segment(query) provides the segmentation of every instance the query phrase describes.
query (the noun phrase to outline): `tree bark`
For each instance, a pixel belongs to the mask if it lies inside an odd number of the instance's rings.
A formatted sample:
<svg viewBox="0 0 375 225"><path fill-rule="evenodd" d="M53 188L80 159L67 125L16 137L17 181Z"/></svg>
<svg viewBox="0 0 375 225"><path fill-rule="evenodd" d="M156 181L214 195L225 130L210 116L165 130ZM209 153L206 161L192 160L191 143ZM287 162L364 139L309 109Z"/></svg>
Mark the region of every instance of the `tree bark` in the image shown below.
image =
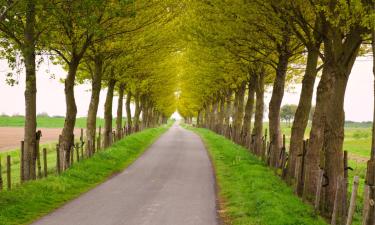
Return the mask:
<svg viewBox="0 0 375 225"><path fill-rule="evenodd" d="M224 135L224 125L225 109L225 101L224 97L220 97L219 100L219 107L218 118L216 128L217 132L221 135Z"/></svg>
<svg viewBox="0 0 375 225"><path fill-rule="evenodd" d="M70 164L70 152L74 144L74 128L76 120L77 109L75 101L74 90L75 79L80 59L74 53L72 59L69 64L69 68L67 77L65 81L65 87L66 109L66 116L64 126L61 137L59 141L60 145L59 149L60 155L60 161L61 171L65 170L65 169L69 168Z"/></svg>
<svg viewBox="0 0 375 225"><path fill-rule="evenodd" d="M135 97L135 107L134 124L134 131L137 132L139 131L139 124L140 126L139 122L141 110L140 105L139 98L139 94L136 94Z"/></svg>
<svg viewBox="0 0 375 225"><path fill-rule="evenodd" d="M127 122L127 130L128 134L132 133L132 118L130 104L131 106L131 100L132 96L130 90L127 94L126 103Z"/></svg>
<svg viewBox="0 0 375 225"><path fill-rule="evenodd" d="M255 88L255 83L254 74L252 74L248 84L248 97L245 108L245 112L242 129L241 144L246 147L250 149L251 139L251 129L254 104Z"/></svg>
<svg viewBox="0 0 375 225"><path fill-rule="evenodd" d="M284 89L289 56L287 48L289 41L287 37L279 51L279 55L278 64L276 70L276 75L275 80L273 86L272 96L269 105L269 126L270 140L271 150L270 165L275 168L279 167L279 159L281 148L281 141L280 118L280 109L284 93Z"/></svg>
<svg viewBox="0 0 375 225"><path fill-rule="evenodd" d="M288 161L287 176L287 180L290 182L295 176L295 168L297 155L302 154L302 149L304 136L308 121L311 108L311 104L314 90L314 86L317 73L317 67L319 52L318 52L320 44L315 48L309 49L308 51L306 68L302 83L302 88L298 105L295 115L291 131L291 135L289 155Z"/></svg>
<svg viewBox="0 0 375 225"><path fill-rule="evenodd" d="M36 84L35 56L35 32L34 28L35 26L35 2L31 0L27 0L26 7L26 17L24 38L25 38L24 46L22 49L23 56L25 61L26 75L26 81L24 97L25 97L25 115L24 138L24 143L23 170L23 178L26 182L26 180L36 179L36 171L35 173L36 164L35 159L36 129L37 124L36 119L36 95L37 91Z"/></svg>
<svg viewBox="0 0 375 225"><path fill-rule="evenodd" d="M320 169L320 157L323 146L324 134L325 121L326 113L326 108L332 93L332 87L334 80L331 73L328 69L328 67L323 67L322 76L317 89L316 104L311 127L309 143L309 147L306 153L305 160L304 171L305 171L303 183L303 198L309 202L313 202L315 198L316 188L317 181Z"/></svg>
<svg viewBox="0 0 375 225"><path fill-rule="evenodd" d="M242 143L241 142L241 132L243 123L244 111L244 99L246 87L246 83L244 82L243 82L237 91L235 97L235 111L233 125L233 131L234 135L233 140L238 144Z"/></svg>
<svg viewBox="0 0 375 225"><path fill-rule="evenodd" d="M103 68L103 61L100 55L96 56L95 55L94 63L95 69L94 67L94 72L92 75L92 80L91 89L92 89L90 102L88 112L86 126L87 127L86 131L87 143L93 143L92 146L93 149L89 149L92 148L86 144L86 149L91 152L88 152L89 156L90 155L95 151L96 127L97 112L98 108L100 95L102 78Z"/></svg>
<svg viewBox="0 0 375 225"><path fill-rule="evenodd" d="M125 86L122 82L119 86L119 91L118 106L117 110L116 127L116 132L117 138L118 140L122 138L122 134L123 128L122 124L123 110L123 104L124 90Z"/></svg>
<svg viewBox="0 0 375 225"><path fill-rule="evenodd" d="M116 82L116 80L114 79L110 79L108 83L108 87L105 104L104 109L104 130L103 141L104 147L108 147L111 145L112 141L112 115L112 109L113 99L114 89Z"/></svg>
<svg viewBox="0 0 375 225"><path fill-rule="evenodd" d="M231 120L232 110L232 92L230 89L227 94L225 98L225 109L224 126L225 126L224 129L225 134L224 135L229 139L231 138L230 129Z"/></svg>
<svg viewBox="0 0 375 225"><path fill-rule="evenodd" d="M262 152L262 144L263 128L264 106L264 81L265 75L263 70L261 70L261 71L256 77L256 84L255 88L256 96L256 108L254 126L253 132L254 140L253 151L258 155L264 155L265 153L266 152Z"/></svg>
<svg viewBox="0 0 375 225"><path fill-rule="evenodd" d="M371 153L371 157L369 161L367 163L367 170L365 182L367 187L373 187L375 184L375 130L375 56L374 58L375 50L375 28L373 28L372 31L372 41L373 63L373 68L374 86L373 84L374 91L373 100L374 104L373 117L372 134ZM367 215L364 215L364 220L365 220L363 224L367 225L371 225L374 224L375 220L374 205L372 205L365 201L364 204L368 204L363 206L367 209ZM375 190L372 188L367 188L369 192L368 199L372 199L373 201L375 198Z"/></svg>
<svg viewBox="0 0 375 225"><path fill-rule="evenodd" d="M215 132L217 132L216 127L217 122L217 118L218 102L216 101L215 100L212 104L210 118L210 129L214 131Z"/></svg>
<svg viewBox="0 0 375 225"><path fill-rule="evenodd" d="M324 168L329 181L331 181L324 191L325 197L323 203L324 207L330 215L333 210L336 192L338 191L336 183L340 177L344 177L343 143L344 141L344 128L345 122L344 101L346 88L349 77L356 58L357 57L362 40L359 33L355 33L345 41L349 46L345 45L341 47L342 49L338 50L334 47L329 45L327 40L324 41L325 48L328 48L329 53L325 55L327 61L332 63L326 63L325 66L332 66L331 70L336 81L333 84L332 96L328 105L327 106L327 115L325 123L324 136L324 144L323 148L325 159ZM337 224L340 224L344 222L346 215L346 209L342 203L337 206ZM347 186L346 188L338 194L339 202L346 201L347 191Z"/></svg>

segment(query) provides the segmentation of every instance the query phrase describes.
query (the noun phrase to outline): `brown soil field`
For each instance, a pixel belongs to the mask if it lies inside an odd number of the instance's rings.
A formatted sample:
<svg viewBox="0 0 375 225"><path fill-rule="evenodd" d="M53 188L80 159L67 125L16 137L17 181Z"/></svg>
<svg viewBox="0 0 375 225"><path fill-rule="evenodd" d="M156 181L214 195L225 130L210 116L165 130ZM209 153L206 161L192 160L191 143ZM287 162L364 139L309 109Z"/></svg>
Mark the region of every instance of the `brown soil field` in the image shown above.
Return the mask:
<svg viewBox="0 0 375 225"><path fill-rule="evenodd" d="M20 146L20 141L23 140L24 131L24 127L0 127L0 151L4 151L14 149L18 149ZM37 129L42 131L41 143L56 142L58 141L58 138L61 133L62 129L63 128L38 128L40 129ZM75 129L75 137L79 137L80 133L80 129Z"/></svg>

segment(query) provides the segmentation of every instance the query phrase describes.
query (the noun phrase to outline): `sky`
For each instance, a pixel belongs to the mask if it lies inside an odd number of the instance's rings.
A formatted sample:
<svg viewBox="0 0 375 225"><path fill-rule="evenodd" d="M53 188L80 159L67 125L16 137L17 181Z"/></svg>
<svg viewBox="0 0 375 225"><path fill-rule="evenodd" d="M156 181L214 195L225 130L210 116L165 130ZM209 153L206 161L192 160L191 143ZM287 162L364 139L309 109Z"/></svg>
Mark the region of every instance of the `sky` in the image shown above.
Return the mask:
<svg viewBox="0 0 375 225"><path fill-rule="evenodd" d="M373 88L372 59L370 55L366 57L358 57L352 70L346 92L345 103L346 120L359 121L372 121L373 107ZM60 80L66 76L66 72L58 65L53 65L45 61L39 66L37 74L37 113L47 113L50 115L65 115L65 106L64 87ZM0 60L0 90L0 114L15 115L24 115L24 98L25 78L22 73L18 78L19 84L11 87L5 83L5 74L10 71L5 60ZM82 117L86 116L90 98L90 84L83 84L75 87L75 93L77 108L78 109L77 116ZM301 85L300 84L288 87L283 99L283 104L298 104L299 96ZM103 117L104 113L104 105L106 90L102 90L100 97L100 102L98 112L98 117ZM272 88L268 88L265 101L269 102L271 94ZM117 108L117 97L114 98L113 110L114 116ZM173 117L179 119L179 115L175 113ZM51 78L51 74L55 74L55 79ZM312 101L315 102L315 93ZM319 83L317 79L316 85ZM135 107L132 107L133 112Z"/></svg>

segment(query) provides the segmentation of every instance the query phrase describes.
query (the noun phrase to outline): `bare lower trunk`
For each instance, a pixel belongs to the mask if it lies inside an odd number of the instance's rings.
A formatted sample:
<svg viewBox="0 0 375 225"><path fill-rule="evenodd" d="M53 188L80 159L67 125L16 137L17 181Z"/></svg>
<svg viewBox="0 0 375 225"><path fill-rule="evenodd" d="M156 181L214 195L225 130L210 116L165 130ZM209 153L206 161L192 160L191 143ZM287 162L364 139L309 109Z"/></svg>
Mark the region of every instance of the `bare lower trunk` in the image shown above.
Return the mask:
<svg viewBox="0 0 375 225"><path fill-rule="evenodd" d="M204 108L204 126L205 128L209 128L209 108L211 108L207 105L205 105Z"/></svg>
<svg viewBox="0 0 375 225"><path fill-rule="evenodd" d="M253 133L254 139L254 144L252 147L255 154L264 156L265 152L262 152L262 144L263 128L264 106L264 79L265 75L263 70L259 75L257 75L255 91L256 93L256 106L255 117Z"/></svg>
<svg viewBox="0 0 375 225"><path fill-rule="evenodd" d="M228 92L225 99L225 109L224 126L224 135L228 138L230 139L231 137L230 131L231 133L230 126L231 122L232 108L232 91L228 91Z"/></svg>
<svg viewBox="0 0 375 225"><path fill-rule="evenodd" d="M130 104L131 104L131 100L132 96L130 90L127 94L126 102L126 106L127 120L127 132L130 134L132 131L132 118Z"/></svg>
<svg viewBox="0 0 375 225"><path fill-rule="evenodd" d="M325 210L330 216L333 211L334 204L336 196L340 199L339 202L343 202L343 194L348 190L344 190L337 194L336 195L338 178L344 178L344 156L343 152L344 130L345 116L343 107L344 105L344 99L347 80L346 76L339 75L341 76L336 76L335 82L333 88L334 89L333 94L327 107L327 114L326 123L324 131L324 145L323 150L325 158L324 168L326 177L328 178L329 183L327 187L325 187L324 194L324 202L323 202ZM337 219L336 217L337 224L343 224L346 213L346 210L343 204L338 204L337 206Z"/></svg>
<svg viewBox="0 0 375 225"><path fill-rule="evenodd" d="M255 88L255 80L253 76L253 74L249 81L248 88L248 97L245 108L245 113L243 122L242 131L241 144L246 147L250 149L251 139L251 127L253 111L254 104Z"/></svg>
<svg viewBox="0 0 375 225"><path fill-rule="evenodd" d="M199 110L197 113L197 127L201 127L202 125L202 115L201 114L202 110Z"/></svg>
<svg viewBox="0 0 375 225"><path fill-rule="evenodd" d="M217 122L217 114L218 104L216 100L212 105L211 112L210 125L210 129L216 132L216 129L215 129Z"/></svg>
<svg viewBox="0 0 375 225"><path fill-rule="evenodd" d="M235 97L235 111L233 125L233 130L234 136L233 134L233 139L236 143L240 144L241 140L241 131L243 122L244 112L244 99L246 87L246 83L244 82L243 82L237 91Z"/></svg>
<svg viewBox="0 0 375 225"><path fill-rule="evenodd" d="M135 107L134 124L134 131L137 132L139 131L139 126L140 126L139 122L141 110L140 108L139 95L136 94L135 97Z"/></svg>
<svg viewBox="0 0 375 225"><path fill-rule="evenodd" d="M225 109L225 102L224 97L221 97L219 100L219 107L218 118L216 128L217 132L222 135L224 134L224 125Z"/></svg>
<svg viewBox="0 0 375 225"><path fill-rule="evenodd" d="M113 137L112 136L112 109L113 99L114 89L116 82L116 80L112 79L110 79L108 84L108 88L106 98L104 109L104 130L103 141L104 147L108 147L111 145Z"/></svg>
<svg viewBox="0 0 375 225"><path fill-rule="evenodd" d="M348 52L353 51L347 58L343 57L343 60L337 56L334 48L330 49L330 54L326 54L326 59L330 62L336 62L332 64L328 63L325 66L333 66L332 70L335 81L333 84L332 96L328 105L327 106L327 114L326 123L324 131L324 146L323 148L325 159L324 167L326 175L330 183L325 189L324 194L324 200L322 203L325 210L331 215L334 208L335 197L337 197L338 202L347 202L347 186L339 187L336 185L340 178L344 178L344 156L343 152L344 132L345 117L344 108L344 101L346 88L349 77L361 44L361 40L360 35L356 36L351 40L354 40ZM346 204L338 204L336 207L336 224L344 224L346 216ZM328 45L325 41L325 46L329 46ZM339 59L338 62L334 60Z"/></svg>
<svg viewBox="0 0 375 225"><path fill-rule="evenodd" d="M375 57L373 57L373 68L374 86L373 84L374 90L373 100L374 104L373 117L372 134L371 155L370 159L367 163L367 170L365 184L366 182L366 187L371 187L375 186ZM374 205L369 204L369 201L364 201L364 208L369 210L365 210L364 214L364 222L363 224L367 225L371 225L375 223L375 218ZM365 188L369 190L368 199L374 200L375 198L375 190L372 188ZM375 53L375 30L373 27L372 34L372 51L374 55Z"/></svg>
<svg viewBox="0 0 375 225"><path fill-rule="evenodd" d="M273 86L272 96L269 105L269 124L270 142L271 148L270 165L275 168L279 167L279 159L281 148L281 141L280 118L280 111L281 103L283 98L286 74L288 63L289 58L285 50L282 50L280 53L279 59L276 71L276 75L275 80Z"/></svg>
<svg viewBox="0 0 375 225"><path fill-rule="evenodd" d="M36 178L35 166L35 160L36 128L36 94L37 90L36 85L35 57L35 43L34 39L35 13L35 4L33 0L28 0L27 2L25 34L25 46L22 50L23 55L25 62L26 73L25 98L25 115L24 138L24 153L22 161L23 161L23 180L30 180Z"/></svg>
<svg viewBox="0 0 375 225"><path fill-rule="evenodd" d="M305 169L304 180L299 181L303 183L303 198L311 202L313 202L316 191L316 187L318 175L320 170L320 161L321 151L323 147L324 134L324 130L326 117L326 108L332 93L332 87L334 80L330 71L329 71L326 66L323 70L322 76L318 86L317 93L315 110L314 112L310 134L309 147L305 157Z"/></svg>
<svg viewBox="0 0 375 225"><path fill-rule="evenodd" d="M70 165L70 153L74 144L74 128L76 120L77 109L75 101L74 88L75 78L79 63L79 59L73 57L69 65L69 69L67 77L65 81L65 87L66 109L66 116L64 126L61 137L59 141L60 147L59 146L60 158L60 163L61 171L67 169Z"/></svg>
<svg viewBox="0 0 375 225"><path fill-rule="evenodd" d="M86 145L86 148L88 152L88 155L91 155L95 150L96 127L96 123L97 113L99 102L101 88L102 76L102 71L103 62L101 58L102 57L99 57L95 59L95 69L92 78L92 82L91 89L92 89L90 102L88 111L86 127L87 127L86 131L87 143L92 143L91 146Z"/></svg>
<svg viewBox="0 0 375 225"><path fill-rule="evenodd" d="M301 155L302 150L304 135L306 129L311 108L311 104L314 90L314 86L317 73L317 65L319 53L317 52L318 50L313 49L308 52L306 68L302 83L302 90L300 96L299 103L295 115L291 132L290 148L289 153L287 173L287 180L291 181L295 175L295 168L297 155Z"/></svg>
<svg viewBox="0 0 375 225"><path fill-rule="evenodd" d="M117 138L118 140L122 138L122 133L123 129L122 122L123 112L122 107L123 109L123 104L124 90L125 86L124 84L120 84L119 87L119 91L118 106L117 110L116 127L116 132Z"/></svg>

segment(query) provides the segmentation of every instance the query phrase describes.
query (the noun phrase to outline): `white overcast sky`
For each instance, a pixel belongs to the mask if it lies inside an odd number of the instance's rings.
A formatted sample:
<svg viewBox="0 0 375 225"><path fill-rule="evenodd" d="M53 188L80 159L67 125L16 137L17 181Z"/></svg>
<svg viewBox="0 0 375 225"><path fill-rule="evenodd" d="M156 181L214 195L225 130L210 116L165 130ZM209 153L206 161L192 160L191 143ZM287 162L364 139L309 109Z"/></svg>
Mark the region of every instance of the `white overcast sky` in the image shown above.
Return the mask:
<svg viewBox="0 0 375 225"><path fill-rule="evenodd" d="M371 121L373 112L373 89L372 58L371 57L358 57L353 68L346 91L345 104L346 120L361 121ZM39 67L37 75L37 113L47 112L50 115L65 115L65 108L64 87L58 78L65 77L66 73L60 66L44 63ZM8 86L5 81L5 74L9 72L6 61L0 60L0 113L11 115L17 114L24 115L24 95L25 79L24 75L20 75L18 85L13 87ZM86 116L90 97L90 85L84 84L75 87L75 94L79 117ZM300 85L298 85L294 88L287 88L292 90L288 91L284 94L283 104L297 104L299 99ZM103 117L104 110L104 103L106 90L101 92L98 116ZM57 76L55 79L51 79L49 74L45 73L47 69ZM113 107L113 113L115 116L117 104L117 97L115 97ZM269 102L270 94L266 94L266 102ZM272 91L269 88L268 92Z"/></svg>

